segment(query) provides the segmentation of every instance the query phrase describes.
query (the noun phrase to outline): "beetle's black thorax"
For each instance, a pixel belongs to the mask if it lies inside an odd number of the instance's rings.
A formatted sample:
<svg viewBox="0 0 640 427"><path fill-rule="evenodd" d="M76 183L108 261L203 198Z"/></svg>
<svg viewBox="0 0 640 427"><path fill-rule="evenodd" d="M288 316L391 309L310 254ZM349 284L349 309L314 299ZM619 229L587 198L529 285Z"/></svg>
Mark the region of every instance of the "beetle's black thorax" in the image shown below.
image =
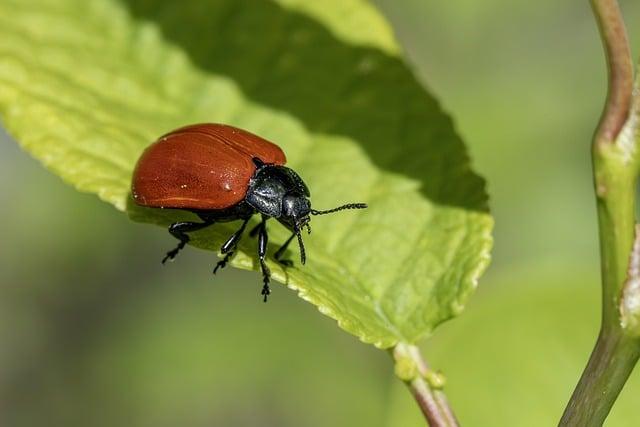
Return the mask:
<svg viewBox="0 0 640 427"><path fill-rule="evenodd" d="M259 164L258 168L250 181L245 199L246 203L253 207L260 213L277 219L285 225L292 227L294 218L302 218L309 215L310 205L307 198L310 194L308 188L297 173L287 167L274 165Z"/></svg>

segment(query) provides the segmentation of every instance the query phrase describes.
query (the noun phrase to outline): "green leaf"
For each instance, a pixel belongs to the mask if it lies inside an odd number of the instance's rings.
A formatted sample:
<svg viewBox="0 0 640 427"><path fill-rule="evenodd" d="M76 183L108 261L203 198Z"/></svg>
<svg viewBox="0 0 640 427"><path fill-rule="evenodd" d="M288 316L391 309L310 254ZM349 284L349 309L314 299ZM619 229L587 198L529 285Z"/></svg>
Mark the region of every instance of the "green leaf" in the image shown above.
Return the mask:
<svg viewBox="0 0 640 427"><path fill-rule="evenodd" d="M183 2L132 0L4 0L0 5L0 115L10 134L45 166L82 191L91 192L129 214L134 220L165 225L186 215L180 212L139 208L131 203L129 193L131 172L141 151L161 134L182 125L200 122L223 122L242 127L276 142L286 151L290 166L299 172L311 189L313 207L324 210L346 202L368 202L370 209L314 218L312 236L306 236L308 263L284 270L269 260L273 275L361 340L385 349L401 341L412 343L429 333L435 326L460 312L488 262L492 228L483 181L470 170L467 154L450 121L398 56L399 50L384 19L366 2L355 0L322 1L322 7L300 0L273 2L188 0ZM194 233L192 244L215 251L239 224L231 223ZM246 237L232 265L256 270L255 242ZM270 229L270 255L288 234L273 220ZM297 260L297 249L289 257Z"/></svg>

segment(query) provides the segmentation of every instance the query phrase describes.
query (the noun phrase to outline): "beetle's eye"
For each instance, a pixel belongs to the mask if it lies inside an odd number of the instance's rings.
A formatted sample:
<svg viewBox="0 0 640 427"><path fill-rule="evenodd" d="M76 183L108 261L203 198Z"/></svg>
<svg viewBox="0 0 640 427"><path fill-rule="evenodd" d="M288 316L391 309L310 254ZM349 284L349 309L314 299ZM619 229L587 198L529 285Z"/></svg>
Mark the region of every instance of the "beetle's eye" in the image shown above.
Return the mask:
<svg viewBox="0 0 640 427"><path fill-rule="evenodd" d="M295 200L290 196L285 196L283 199L283 212L285 216L290 217L294 215L295 211Z"/></svg>
<svg viewBox="0 0 640 427"><path fill-rule="evenodd" d="M296 198L295 203L295 215L299 218L308 217L310 212L310 205L309 200L302 196L300 196Z"/></svg>
<svg viewBox="0 0 640 427"><path fill-rule="evenodd" d="M308 200L304 196L296 195L288 195L283 198L283 211L285 216L292 217L300 218L307 217L310 212L310 204Z"/></svg>

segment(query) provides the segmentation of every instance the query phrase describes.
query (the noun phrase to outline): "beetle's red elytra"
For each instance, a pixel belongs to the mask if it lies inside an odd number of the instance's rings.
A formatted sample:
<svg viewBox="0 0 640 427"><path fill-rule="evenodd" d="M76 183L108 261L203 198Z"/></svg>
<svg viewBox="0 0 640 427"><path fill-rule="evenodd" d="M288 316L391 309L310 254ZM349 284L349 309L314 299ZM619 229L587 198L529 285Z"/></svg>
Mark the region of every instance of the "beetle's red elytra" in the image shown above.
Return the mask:
<svg viewBox="0 0 640 427"><path fill-rule="evenodd" d="M165 134L143 152L134 170L132 182L132 195L136 204L152 208L182 209L195 213L203 222L175 222L169 228L169 232L180 241L176 248L168 252L162 261L173 260L190 239L188 233L207 227L217 222L242 220L241 226L220 248L225 257L218 262L213 272L225 266L233 255L251 217L260 213L261 221L248 233L253 237L258 236L258 254L263 277L262 295L265 303L269 294L270 271L265 262L268 240L266 221L272 217L292 231L291 237L274 253L275 260L286 266L292 266L292 261L281 259L290 242L297 236L300 252L301 264L305 263L306 258L301 229L306 227L310 233L310 215L321 215L348 209L362 209L368 207L363 203L353 203L322 211L311 209L309 189L296 172L284 166L286 162L286 155L277 145L247 131L225 124L197 124L180 128Z"/></svg>
<svg viewBox="0 0 640 427"><path fill-rule="evenodd" d="M173 131L161 137L144 151L134 172L132 191L135 202L143 206L190 209L224 209L243 201L250 180L256 169L252 159L257 156L265 163L283 166L286 162L285 154L277 145L241 129L226 125L191 125Z"/></svg>

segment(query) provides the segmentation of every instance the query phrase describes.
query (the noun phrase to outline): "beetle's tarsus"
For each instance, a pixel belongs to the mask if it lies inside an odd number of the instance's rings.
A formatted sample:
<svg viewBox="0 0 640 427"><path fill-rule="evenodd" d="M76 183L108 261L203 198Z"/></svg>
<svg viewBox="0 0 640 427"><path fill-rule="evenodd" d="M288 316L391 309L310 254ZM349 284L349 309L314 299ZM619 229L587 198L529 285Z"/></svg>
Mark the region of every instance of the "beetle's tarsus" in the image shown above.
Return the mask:
<svg viewBox="0 0 640 427"><path fill-rule="evenodd" d="M235 251L231 251L226 254L222 260L218 261L214 269L213 270L213 274L216 274L217 270L225 268L227 264L233 255Z"/></svg>
<svg viewBox="0 0 640 427"><path fill-rule="evenodd" d="M222 254L226 254L225 255L222 260L218 261L214 269L213 270L213 274L216 274L217 270L225 267L233 255L237 248L238 244L241 239L246 226L250 218L245 218L240 228L233 234L232 234L222 246L220 250Z"/></svg>
<svg viewBox="0 0 640 427"><path fill-rule="evenodd" d="M269 285L270 281L270 277L271 273L270 270L263 259L260 259L261 268L263 277L263 286L261 292L261 293L264 297L264 302L267 302L267 298L270 293L271 293Z"/></svg>
<svg viewBox="0 0 640 427"><path fill-rule="evenodd" d="M261 295L263 295L263 302L267 302L268 297L271 293L269 285L270 281L270 271L264 262L265 261L261 261L261 266L263 274L263 286L261 291Z"/></svg>
<svg viewBox="0 0 640 427"><path fill-rule="evenodd" d="M177 255L185 246L190 241L190 237L186 233L204 228L213 224L213 221L205 221L204 223L192 222L177 222L170 225L168 229L170 234L180 241L176 248L170 251L168 251L162 261L162 264L165 264L167 260L173 261Z"/></svg>
<svg viewBox="0 0 640 427"><path fill-rule="evenodd" d="M179 252L179 251L183 249L186 244L188 240L184 241L181 241L176 248L172 250L167 252L164 258L163 258L161 262L164 266L167 260L172 261L173 261Z"/></svg>
<svg viewBox="0 0 640 427"><path fill-rule="evenodd" d="M263 296L263 302L265 302L266 303L268 299L268 295L271 293L269 285L266 282L263 286L261 293Z"/></svg>

